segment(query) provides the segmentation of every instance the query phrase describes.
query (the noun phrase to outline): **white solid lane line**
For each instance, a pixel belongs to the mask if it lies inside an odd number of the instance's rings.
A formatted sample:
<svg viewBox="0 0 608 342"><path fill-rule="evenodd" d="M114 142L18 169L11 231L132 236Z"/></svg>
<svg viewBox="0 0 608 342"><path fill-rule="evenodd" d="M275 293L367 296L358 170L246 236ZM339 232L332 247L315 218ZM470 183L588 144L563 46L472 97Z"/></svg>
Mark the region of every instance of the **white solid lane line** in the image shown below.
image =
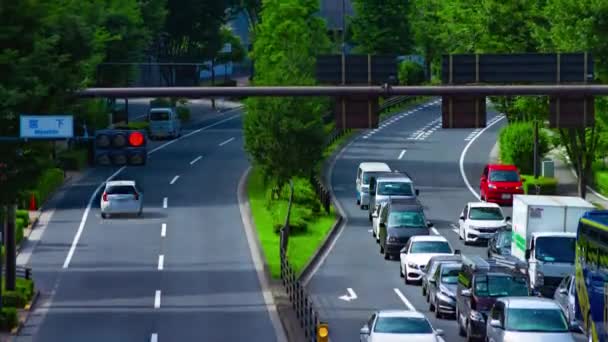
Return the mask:
<svg viewBox="0 0 608 342"><path fill-rule="evenodd" d="M158 334L156 333L152 333L154 334L151 334L150 342L158 342Z"/></svg>
<svg viewBox="0 0 608 342"><path fill-rule="evenodd" d="M394 291L401 300L407 307L408 309L412 311L416 311L415 308L403 294L398 288L394 288Z"/></svg>
<svg viewBox="0 0 608 342"><path fill-rule="evenodd" d="M163 223L161 227L161 237L165 237L166 235L166 227L167 227L166 223Z"/></svg>
<svg viewBox="0 0 608 342"><path fill-rule="evenodd" d="M162 255L159 255L158 262L158 270L163 270L164 266L164 255L160 254Z"/></svg>
<svg viewBox="0 0 608 342"><path fill-rule="evenodd" d="M403 149L400 154L398 158L400 160L401 160L406 152L406 151L407 150Z"/></svg>
<svg viewBox="0 0 608 342"><path fill-rule="evenodd" d="M223 145L227 144L235 139L236 138L232 137L231 138L224 141L219 144L219 146L223 146Z"/></svg>
<svg viewBox="0 0 608 342"><path fill-rule="evenodd" d="M173 185L180 177L181 176L177 175L170 181L170 185Z"/></svg>
<svg viewBox="0 0 608 342"><path fill-rule="evenodd" d="M123 166L101 183L91 195L81 219L80 224L72 242L70 249L63 265L63 270L68 268L85 226L93 202L97 195L101 190L105 183L111 180L122 172L126 168ZM148 152L148 156L157 151L162 149L169 145L205 130L241 116L241 114L237 114L196 130L159 146ZM240 109L240 107L227 111L227 112Z"/></svg>
<svg viewBox="0 0 608 342"><path fill-rule="evenodd" d="M191 161L190 164L191 165L195 164L197 162L201 159L202 159L202 156L198 156L198 157Z"/></svg>
<svg viewBox="0 0 608 342"><path fill-rule="evenodd" d="M165 197L163 199L163 207L165 210L168 206L168 199L169 198Z"/></svg>
<svg viewBox="0 0 608 342"><path fill-rule="evenodd" d="M432 234L439 235L440 235L437 229L433 227L432 226L431 231L434 233Z"/></svg>
<svg viewBox="0 0 608 342"><path fill-rule="evenodd" d="M485 131L491 127L504 119L504 116L489 124L470 140L462 151L459 162L461 176L467 187L472 194L480 201L480 196L471 185L466 175L464 168L464 159L469 148Z"/></svg>
<svg viewBox="0 0 608 342"><path fill-rule="evenodd" d="M154 301L154 308L156 309L160 308L161 300L161 290L156 290Z"/></svg>

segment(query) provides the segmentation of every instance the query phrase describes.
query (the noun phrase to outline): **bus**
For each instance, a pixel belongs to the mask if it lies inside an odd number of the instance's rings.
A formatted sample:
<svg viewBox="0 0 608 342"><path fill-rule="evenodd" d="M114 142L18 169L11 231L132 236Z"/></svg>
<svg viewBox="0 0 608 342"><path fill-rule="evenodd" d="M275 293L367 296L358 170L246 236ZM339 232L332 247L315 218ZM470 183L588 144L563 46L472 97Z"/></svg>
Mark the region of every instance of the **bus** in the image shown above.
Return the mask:
<svg viewBox="0 0 608 342"><path fill-rule="evenodd" d="M608 281L608 210L598 210L585 213L579 221L576 246L575 276L576 294L576 320L581 323L582 330L584 329L589 341L596 342L605 342L608 329Z"/></svg>

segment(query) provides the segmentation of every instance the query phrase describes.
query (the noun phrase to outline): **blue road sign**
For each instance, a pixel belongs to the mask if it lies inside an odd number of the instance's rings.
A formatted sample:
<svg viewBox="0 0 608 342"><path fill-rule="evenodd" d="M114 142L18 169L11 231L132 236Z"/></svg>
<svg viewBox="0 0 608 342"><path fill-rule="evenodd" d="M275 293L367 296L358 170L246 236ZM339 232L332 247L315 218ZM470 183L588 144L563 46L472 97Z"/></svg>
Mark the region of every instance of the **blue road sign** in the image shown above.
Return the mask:
<svg viewBox="0 0 608 342"><path fill-rule="evenodd" d="M74 133L73 124L73 116L69 115L56 116L38 115L20 115L20 138L43 139L59 139L72 138Z"/></svg>

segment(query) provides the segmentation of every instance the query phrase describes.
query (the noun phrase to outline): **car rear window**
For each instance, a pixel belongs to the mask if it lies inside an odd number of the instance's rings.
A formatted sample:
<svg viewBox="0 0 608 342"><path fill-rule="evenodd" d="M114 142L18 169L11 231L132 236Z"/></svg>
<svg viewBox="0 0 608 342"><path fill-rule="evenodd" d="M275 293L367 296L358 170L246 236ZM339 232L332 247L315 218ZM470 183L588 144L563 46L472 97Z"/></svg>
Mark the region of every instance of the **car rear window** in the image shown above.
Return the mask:
<svg viewBox="0 0 608 342"><path fill-rule="evenodd" d="M165 121L169 120L169 113L166 111L151 111L149 117L150 117L150 121Z"/></svg>
<svg viewBox="0 0 608 342"><path fill-rule="evenodd" d="M489 175L490 181L495 182L519 182L520 178L518 172L513 170L492 170Z"/></svg>
<svg viewBox="0 0 608 342"><path fill-rule="evenodd" d="M111 186L106 189L106 193L109 194L136 194L136 191L134 187L129 185L118 185L116 186Z"/></svg>
<svg viewBox="0 0 608 342"><path fill-rule="evenodd" d="M426 319L417 317L379 317L374 328L374 332L378 333L397 334L430 334L434 331Z"/></svg>
<svg viewBox="0 0 608 342"><path fill-rule="evenodd" d="M390 182L384 181L386 182L380 182L378 186L378 194L385 196L412 196L414 195L411 184L410 182Z"/></svg>

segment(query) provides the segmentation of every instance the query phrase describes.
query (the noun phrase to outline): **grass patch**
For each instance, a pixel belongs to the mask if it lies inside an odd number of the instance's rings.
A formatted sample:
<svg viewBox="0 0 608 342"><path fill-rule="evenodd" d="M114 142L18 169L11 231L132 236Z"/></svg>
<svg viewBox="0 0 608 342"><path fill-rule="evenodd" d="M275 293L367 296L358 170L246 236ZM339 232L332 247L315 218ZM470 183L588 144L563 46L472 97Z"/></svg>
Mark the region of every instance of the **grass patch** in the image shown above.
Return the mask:
<svg viewBox="0 0 608 342"><path fill-rule="evenodd" d="M299 273L309 260L329 231L335 221L336 217L333 207L328 214L322 209L311 186L306 179L298 179L294 182L295 192L294 196L295 202L292 211L291 224L299 228L294 230L294 234L290 236L288 252L289 259L295 272ZM273 278L280 278L279 235L275 229L282 224L285 217L288 201L286 196L288 189L284 191L280 199L273 201L273 206L269 206L270 191L269 187L265 186L262 173L254 168L249 176L247 190L254 222L263 251ZM309 209L312 205L316 200L318 208ZM306 225L305 229L300 229L302 224ZM319 209L316 213L314 209Z"/></svg>
<svg viewBox="0 0 608 342"><path fill-rule="evenodd" d="M535 194L536 192L534 185L540 185L540 195L556 195L556 189L558 182L556 178L539 176L539 179L534 179L534 175L523 175L522 173L521 177L526 179L523 183L524 194Z"/></svg>

